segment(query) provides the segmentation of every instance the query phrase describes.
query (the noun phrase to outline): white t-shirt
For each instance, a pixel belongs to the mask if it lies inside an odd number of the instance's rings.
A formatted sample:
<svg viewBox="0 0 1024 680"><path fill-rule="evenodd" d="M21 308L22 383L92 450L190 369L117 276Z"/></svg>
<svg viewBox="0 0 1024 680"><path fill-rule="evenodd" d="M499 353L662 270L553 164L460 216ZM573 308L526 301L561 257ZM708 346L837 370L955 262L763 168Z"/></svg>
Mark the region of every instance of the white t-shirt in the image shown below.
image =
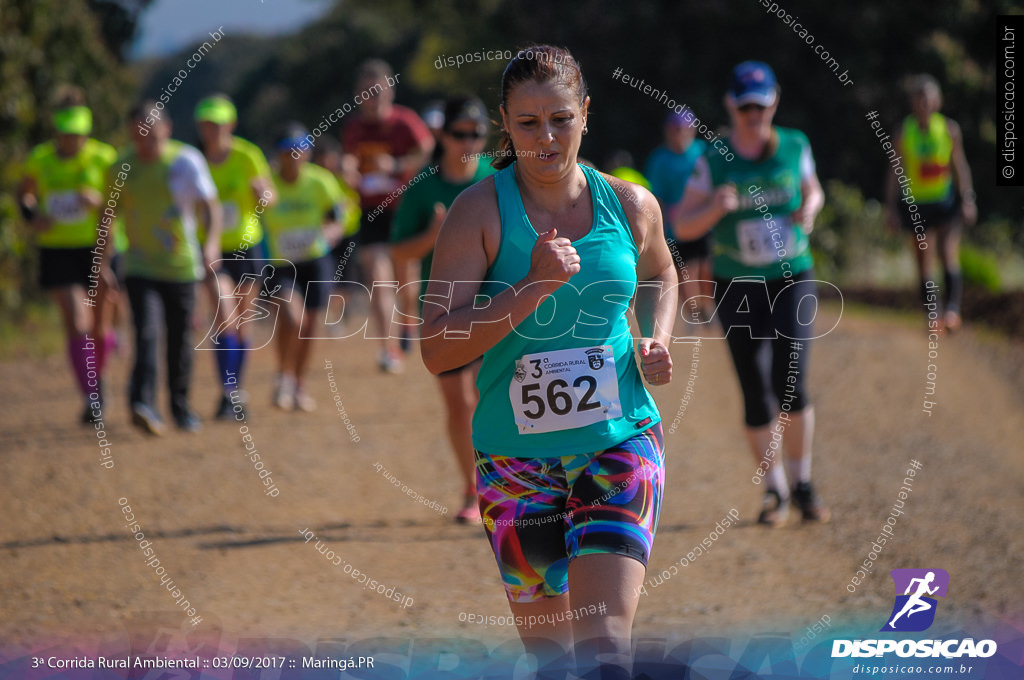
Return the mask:
<svg viewBox="0 0 1024 680"><path fill-rule="evenodd" d="M199 200L212 200L217 198L217 191L207 163L201 152L193 146L182 144L179 154L169 169L169 186L187 233L194 233L196 226L195 203Z"/></svg>

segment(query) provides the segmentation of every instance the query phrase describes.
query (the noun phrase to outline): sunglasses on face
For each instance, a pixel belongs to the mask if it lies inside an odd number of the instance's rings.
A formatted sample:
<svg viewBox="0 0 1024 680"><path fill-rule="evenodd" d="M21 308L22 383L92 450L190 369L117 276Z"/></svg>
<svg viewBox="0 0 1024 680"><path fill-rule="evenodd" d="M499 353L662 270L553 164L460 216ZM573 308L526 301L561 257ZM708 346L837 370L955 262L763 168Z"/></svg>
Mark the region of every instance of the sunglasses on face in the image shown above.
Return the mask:
<svg viewBox="0 0 1024 680"><path fill-rule="evenodd" d="M454 139L461 141L468 140L478 140L487 137L484 133L473 131L474 132L453 130L446 133Z"/></svg>
<svg viewBox="0 0 1024 680"><path fill-rule="evenodd" d="M754 103L747 103L738 107L738 111L745 113L752 111L756 111L760 112L765 110L767 107Z"/></svg>

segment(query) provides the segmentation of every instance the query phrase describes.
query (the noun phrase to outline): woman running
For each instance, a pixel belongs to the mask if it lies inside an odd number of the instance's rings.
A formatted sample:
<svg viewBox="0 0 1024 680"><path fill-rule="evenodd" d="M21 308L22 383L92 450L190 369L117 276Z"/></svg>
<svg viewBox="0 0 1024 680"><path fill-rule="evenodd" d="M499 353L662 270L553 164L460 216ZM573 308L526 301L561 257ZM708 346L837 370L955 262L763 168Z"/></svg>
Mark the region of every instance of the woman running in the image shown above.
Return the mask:
<svg viewBox="0 0 1024 680"><path fill-rule="evenodd" d="M217 284L209 268L219 257L221 213L216 190L206 162L198 149L171 139L172 123L152 99L136 104L130 113L132 144L119 158L118 178L124 175L118 210L123 219L129 247L123 255L126 292L130 303L135 334L134 364L129 389L132 423L147 434L161 435L165 428L157 406L158 352L162 334L166 353L166 375L172 415L179 430L197 433L202 425L189 400L194 345L191 322L195 306L197 282L211 288ZM201 248L197 234L204 227L209 241ZM105 270L109 271L109 261L105 261Z"/></svg>
<svg viewBox="0 0 1024 680"><path fill-rule="evenodd" d="M810 329L816 306L807 304L801 316L800 301L816 293L808 235L825 201L808 141L801 131L772 126L780 95L772 69L765 63L749 61L735 67L726 102L732 125L729 146L736 156L731 161L711 150L697 162L674 224L676 238L691 241L713 231L715 300L743 395L747 441L758 465L757 479L768 477L759 523L781 527L786 520L791 497L806 521L828 522L830 514L811 485L811 451L815 415L806 390ZM780 439L786 454L785 468L777 459Z"/></svg>
<svg viewBox="0 0 1024 680"><path fill-rule="evenodd" d="M479 162L488 132L488 120L485 106L477 98L455 97L447 101L444 111L444 122L439 138L441 154L438 172L411 186L403 198L392 226L392 253L398 273L407 270L405 262L420 261L420 277L423 283L409 282L418 296L425 292L430 273L433 248L447 209L461 192L494 172L490 166ZM478 397L475 382L479 361L441 373L438 377L447 415L448 436L464 481L464 504L455 519L460 522L480 521L475 484L475 460L472 439L472 416Z"/></svg>
<svg viewBox="0 0 1024 680"><path fill-rule="evenodd" d="M102 386L100 380L108 355L114 344L114 332L102 323L103 296L116 294L116 289L102 284L92 268L102 262L104 250L111 254L115 247L113 229L104 228L105 234L98 234L101 207L108 198L103 192L119 193L106 185L107 173L117 156L115 148L89 137L92 127L92 113L84 104L84 92L79 88L66 88L58 95L53 120L55 138L34 148L26 162L17 194L21 214L34 231L39 252L39 283L58 306L67 341L68 357L85 404L80 420L85 425L102 419ZM112 227L109 216L105 225Z"/></svg>
<svg viewBox="0 0 1024 680"><path fill-rule="evenodd" d="M311 163L330 171L337 181L343 197L341 206L343 217L342 223L343 237L331 251L330 256L332 267L332 280L336 282L357 280L354 274L358 259L355 253L358 243L358 233L360 226L361 210L359 206L359 194L351 186L346 176L352 174L345 169L344 158L340 144L332 138L322 137L312 149ZM338 292L343 294L343 290L340 286Z"/></svg>
<svg viewBox="0 0 1024 680"><path fill-rule="evenodd" d="M259 147L233 134L237 119L236 107L226 95L216 94L205 98L198 103L195 113L203 154L206 159L221 202L222 218L221 252L223 257L218 278L219 298L212 301L219 327L239 317L251 308L258 286L249 286L234 309L222 310L219 305L223 298L231 299L232 292L245 275L256 275L261 266L250 249L262 242L262 228L256 214L275 201L269 166ZM229 392L242 389L242 377L252 324L238 324L218 336L219 343L215 352L222 393L215 419L236 417Z"/></svg>
<svg viewBox="0 0 1024 680"><path fill-rule="evenodd" d="M367 288L373 288L375 283L395 280L395 270L388 245L391 223L403 192L431 158L434 142L432 134L414 111L394 103L400 74L395 74L388 63L372 58L361 65L357 74L356 100L359 104L358 111L348 119L342 131L342 144L350 162L358 165L360 180L357 188L361 196L362 220L359 232L359 259ZM399 338L392 332L391 325L395 300L389 287L381 284L370 298L370 322L381 342L378 365L383 372L396 374L404 371L404 356Z"/></svg>
<svg viewBox="0 0 1024 680"><path fill-rule="evenodd" d="M972 226L978 217L971 175L964 151L961 132L957 123L939 113L942 103L940 85L931 75L919 75L910 80L908 90L912 112L905 120L894 144L905 161L908 183L898 183L895 173L887 173L886 201L889 226L895 231L901 223L911 237L919 274L921 295L924 303L933 295L934 245L937 249L944 273L943 324L948 331L957 331L961 325L960 309L963 286L959 257L959 245L963 225Z"/></svg>
<svg viewBox="0 0 1024 680"><path fill-rule="evenodd" d="M308 133L303 126L293 123L286 126L276 138L279 166L272 175L279 201L264 213L264 227L267 233L271 258L289 260L294 266L293 294L283 310L281 328L277 330L278 373L273 400L273 405L285 410L314 411L316 404L306 389L304 377L307 371L313 342L316 312L327 300L331 271L327 255L331 246L341 238L339 204L343 199L340 188L332 173L308 162L309 150L294 154ZM293 276L288 269L282 268L278 271L286 277Z"/></svg>
<svg viewBox="0 0 1024 680"><path fill-rule="evenodd" d="M343 156L341 145L335 139L323 136L312 149L311 163L330 171L337 181L343 197L341 205L343 236L331 250L328 256L331 268L331 279L336 285L330 294L341 298L345 312L349 313L351 306L359 297L350 294L350 283L362 280L357 251L359 243L358 235L361 219L360 196L352 187L351 178L355 177L355 185L358 186L358 168L351 157ZM330 325L331 337L342 337L347 335L344 319ZM346 166L346 158L350 159Z"/></svg>
<svg viewBox="0 0 1024 680"><path fill-rule="evenodd" d="M436 374L458 369L483 357L477 381L480 394L473 421L479 506L513 614L528 653L548 652L539 637L576 651L579 666L590 669L598 652L628 674L631 626L638 602L634 589L642 583L659 515L664 469L662 430L658 411L640 376L653 385L667 385L673 372L668 345L676 306L675 271L664 239L657 202L647 190L576 163L590 102L578 64L566 50L548 46L525 48L506 67L501 82L502 152L494 166L502 171L464 191L452 204L438 237L424 309L422 353L428 370ZM640 333L637 362L626 316L633 294ZM600 606L604 614L572 619L571 608ZM529 616L542 617L546 621L531 628Z"/></svg>
<svg viewBox="0 0 1024 680"><path fill-rule="evenodd" d="M710 232L693 241L676 241L670 223L672 212L678 206L697 160L705 153L708 144L702 139L696 139L696 128L687 123L686 115L672 112L666 118L663 129L664 143L653 151L648 158L645 168L645 175L651 183L652 192L658 200L666 219L665 237L669 244L681 283L683 299L691 301L689 309L683 310L683 319L696 324L709 317L711 310L705 310L706 304L698 304L697 300L706 300L711 297Z"/></svg>

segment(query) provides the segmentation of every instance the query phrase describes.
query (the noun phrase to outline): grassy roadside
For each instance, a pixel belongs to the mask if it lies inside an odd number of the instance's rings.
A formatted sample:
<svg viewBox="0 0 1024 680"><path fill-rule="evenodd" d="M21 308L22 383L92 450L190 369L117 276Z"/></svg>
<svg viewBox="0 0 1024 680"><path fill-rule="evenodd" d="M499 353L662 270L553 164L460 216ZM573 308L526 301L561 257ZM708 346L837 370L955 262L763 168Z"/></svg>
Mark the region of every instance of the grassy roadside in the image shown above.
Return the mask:
<svg viewBox="0 0 1024 680"><path fill-rule="evenodd" d="M0 356L5 361L11 361L39 359L63 352L65 343L58 310L54 305L47 303L31 303L24 308L14 320L0 322Z"/></svg>

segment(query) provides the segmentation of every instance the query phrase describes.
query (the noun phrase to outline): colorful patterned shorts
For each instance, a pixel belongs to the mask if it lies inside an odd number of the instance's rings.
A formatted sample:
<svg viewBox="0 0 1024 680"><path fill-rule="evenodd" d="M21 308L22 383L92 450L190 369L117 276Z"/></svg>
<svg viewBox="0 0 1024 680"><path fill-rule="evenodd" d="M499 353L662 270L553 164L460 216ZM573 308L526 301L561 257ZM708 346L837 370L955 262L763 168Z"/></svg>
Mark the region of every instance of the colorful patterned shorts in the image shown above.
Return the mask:
<svg viewBox="0 0 1024 680"><path fill-rule="evenodd" d="M496 558L510 602L531 602L568 592L568 562L581 555L620 553L647 564L659 516L664 479L663 432L660 423L616 446L599 452L554 458L517 458L476 452L477 491L484 527Z"/></svg>

